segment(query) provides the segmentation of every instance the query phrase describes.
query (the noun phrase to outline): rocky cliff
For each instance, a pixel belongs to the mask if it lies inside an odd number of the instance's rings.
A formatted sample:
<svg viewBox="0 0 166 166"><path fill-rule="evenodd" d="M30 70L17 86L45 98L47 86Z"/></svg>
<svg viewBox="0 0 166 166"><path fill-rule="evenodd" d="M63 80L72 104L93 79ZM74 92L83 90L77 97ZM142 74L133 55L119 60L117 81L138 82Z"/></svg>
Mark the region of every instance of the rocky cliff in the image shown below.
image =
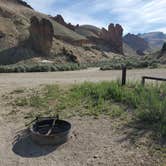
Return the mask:
<svg viewBox="0 0 166 166"><path fill-rule="evenodd" d="M166 40L166 34L165 34L162 32L149 32L151 33L138 34L138 36L142 38L148 42L150 47L151 47L151 49L155 51L157 50L161 50L161 49L163 45Z"/></svg>
<svg viewBox="0 0 166 166"><path fill-rule="evenodd" d="M80 25L77 25L75 26L70 23L66 23L64 19L61 15L58 15L54 17L50 17L62 25L74 31L76 30L74 29Z"/></svg>
<svg viewBox="0 0 166 166"><path fill-rule="evenodd" d="M31 24L29 29L30 35L29 41L29 45L31 45L32 49L36 51L42 55L46 56L49 55L50 51L52 47L53 39L54 35L54 31L52 23L48 20L43 18L44 19L39 20L37 17L33 16L31 19Z"/></svg>
<svg viewBox="0 0 166 166"><path fill-rule="evenodd" d="M108 30L107 30L104 28L103 27L100 34L100 38L108 43L109 45L115 52L123 54L123 39L122 37L123 33L123 29L121 25L117 24L115 25L111 23L108 27Z"/></svg>
<svg viewBox="0 0 166 166"><path fill-rule="evenodd" d="M0 64L13 64L22 61L30 61L36 58L46 59L50 59L56 63L77 62L77 63L96 62L101 60L104 61L111 58L115 54L111 52L122 53L122 44L121 40L122 36L122 27L117 25L112 27L110 26L107 32L109 37L107 41L107 35L103 38L104 34L101 33L101 29L94 26L82 26L82 30L86 30L81 34L79 33L80 30L78 25L76 26L69 24L64 21L63 17L59 15L54 18L50 16L36 11L32 9L33 8L23 1L19 0L0 0ZM88 34L93 34L94 40L90 39ZM107 56L104 55L106 51ZM77 28L79 31L76 31Z"/></svg>
<svg viewBox="0 0 166 166"><path fill-rule="evenodd" d="M144 55L144 51L148 50L149 49L149 45L147 41L140 37L136 35L128 33L128 34L124 36L123 41L134 50L135 50L136 53L140 55Z"/></svg>
<svg viewBox="0 0 166 166"><path fill-rule="evenodd" d="M157 58L159 58L166 57L166 41L163 45L161 50L160 53Z"/></svg>

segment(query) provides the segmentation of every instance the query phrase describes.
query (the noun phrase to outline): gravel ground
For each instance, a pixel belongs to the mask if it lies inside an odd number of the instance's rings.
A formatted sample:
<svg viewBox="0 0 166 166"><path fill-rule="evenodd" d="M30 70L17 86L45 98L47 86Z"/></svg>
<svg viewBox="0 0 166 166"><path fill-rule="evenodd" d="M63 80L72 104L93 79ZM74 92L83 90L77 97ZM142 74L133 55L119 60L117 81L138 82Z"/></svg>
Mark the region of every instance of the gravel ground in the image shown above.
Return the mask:
<svg viewBox="0 0 166 166"><path fill-rule="evenodd" d="M1 105L0 118L0 166L67 166L161 166L159 165L165 166L164 163L157 154L149 153L146 140L143 136L138 139L141 143L139 147L131 143L130 136L133 130L129 129L122 129L123 125L118 122L107 117L101 116L97 119L90 117L76 117L68 119L72 124L72 128L69 140L68 142L58 147L41 147L34 144L28 136L26 136L22 139L16 141L16 138L22 134L22 130L24 130L24 123L23 118L18 113L16 118L13 114L13 118L7 116L8 112L12 111L13 107L5 103L9 102L4 99L0 98L0 107ZM44 84L56 83L63 84L78 83L86 81L92 81L115 80L121 77L121 71L100 71L96 68L87 70L68 72L46 73L33 73L11 74L0 74L0 95L1 95L19 88L25 87L29 88ZM147 69L143 70L128 70L128 80L136 80L140 81L142 75L147 75L161 77L166 77L166 69Z"/></svg>
<svg viewBox="0 0 166 166"><path fill-rule="evenodd" d="M62 72L58 72L38 73L15 73L5 74L1 73L0 76L0 93L3 93L4 90L11 90L23 87L33 87L37 86L41 84L50 84L54 83L61 84L68 84L79 83L87 81L97 82L100 81L109 81L114 80L121 79L121 71L117 70L105 71L101 71L97 68L90 68L87 70L74 71ZM137 70L128 70L127 73L127 79L131 81L141 81L141 77L145 75L148 76L162 77L166 78L166 69L141 69Z"/></svg>

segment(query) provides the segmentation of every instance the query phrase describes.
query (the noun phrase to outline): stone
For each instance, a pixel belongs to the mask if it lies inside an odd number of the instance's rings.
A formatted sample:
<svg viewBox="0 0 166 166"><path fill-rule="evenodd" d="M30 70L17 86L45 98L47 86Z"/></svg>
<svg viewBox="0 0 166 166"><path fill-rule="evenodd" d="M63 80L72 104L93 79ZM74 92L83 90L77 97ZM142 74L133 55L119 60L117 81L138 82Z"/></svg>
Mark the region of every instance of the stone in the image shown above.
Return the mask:
<svg viewBox="0 0 166 166"><path fill-rule="evenodd" d="M115 25L111 23L108 27L108 30L107 30L104 28L103 27L100 34L100 38L107 42L110 46L110 48L112 48L114 52L118 53L123 54L123 39L122 37L123 33L123 29L121 25L117 24Z"/></svg>
<svg viewBox="0 0 166 166"><path fill-rule="evenodd" d="M166 57L166 42L164 42L164 43L160 52L160 53L157 58Z"/></svg>
<svg viewBox="0 0 166 166"><path fill-rule="evenodd" d="M146 40L142 38L137 35L132 34L128 33L128 34L124 36L123 41L126 43L137 52L138 55L144 55L144 51L148 50L149 49L149 45L147 41Z"/></svg>
<svg viewBox="0 0 166 166"><path fill-rule="evenodd" d="M161 52L164 53L166 52L166 41L163 45Z"/></svg>
<svg viewBox="0 0 166 166"><path fill-rule="evenodd" d="M74 31L75 29L75 28L79 26L80 25L76 25L76 27L75 26L70 23L66 23L64 19L61 15L56 15L58 16L52 17L55 21L64 26L68 28L69 28L69 29Z"/></svg>
<svg viewBox="0 0 166 166"><path fill-rule="evenodd" d="M39 53L40 53L45 56L49 55L50 51L52 47L53 40L54 34L53 26L51 22L48 20L44 18L40 20L35 16L31 18L31 24L29 29L30 35L30 40L29 42L32 48Z"/></svg>

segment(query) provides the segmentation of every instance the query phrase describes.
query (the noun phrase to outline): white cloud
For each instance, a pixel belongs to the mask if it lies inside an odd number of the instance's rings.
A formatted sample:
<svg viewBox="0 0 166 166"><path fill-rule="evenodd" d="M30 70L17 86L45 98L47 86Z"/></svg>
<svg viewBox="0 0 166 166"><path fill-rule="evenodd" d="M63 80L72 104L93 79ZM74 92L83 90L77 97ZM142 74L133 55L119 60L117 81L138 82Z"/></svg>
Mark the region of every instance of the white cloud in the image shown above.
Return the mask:
<svg viewBox="0 0 166 166"><path fill-rule="evenodd" d="M79 14L81 13L76 14L72 12L64 10L63 9L61 13L65 19L66 22L71 22L71 23L76 25L77 24L79 23L80 25L89 24L94 25L98 27L103 27L103 24L100 20L94 19L87 15Z"/></svg>
<svg viewBox="0 0 166 166"><path fill-rule="evenodd" d="M38 11L43 12L45 13L46 11L46 13L51 11L52 9L52 5L57 1L55 0L25 0L26 2L32 6L32 8L33 8Z"/></svg>
<svg viewBox="0 0 166 166"><path fill-rule="evenodd" d="M122 24L126 32L130 32L135 33L151 31L155 29L160 29L166 32L166 19L165 15L166 7L166 0L109 0L104 1L102 0L91 0L93 1L85 0L81 1L75 0L67 1L69 0L25 0L37 10L50 14L55 15L58 13L62 14L67 21L75 24L79 23L80 24L92 24L100 27L108 25L110 22ZM67 3L67 5L63 5L63 1ZM61 4L61 6L57 5Z"/></svg>

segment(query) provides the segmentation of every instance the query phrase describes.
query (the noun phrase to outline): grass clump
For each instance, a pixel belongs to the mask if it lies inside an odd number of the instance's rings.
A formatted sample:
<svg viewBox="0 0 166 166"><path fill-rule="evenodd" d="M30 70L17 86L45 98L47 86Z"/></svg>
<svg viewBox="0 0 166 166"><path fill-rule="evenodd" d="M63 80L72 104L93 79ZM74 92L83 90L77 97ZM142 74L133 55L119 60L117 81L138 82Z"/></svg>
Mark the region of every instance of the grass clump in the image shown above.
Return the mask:
<svg viewBox="0 0 166 166"><path fill-rule="evenodd" d="M25 106L29 103L28 102L26 98L17 98L15 101L15 105L20 106Z"/></svg>

